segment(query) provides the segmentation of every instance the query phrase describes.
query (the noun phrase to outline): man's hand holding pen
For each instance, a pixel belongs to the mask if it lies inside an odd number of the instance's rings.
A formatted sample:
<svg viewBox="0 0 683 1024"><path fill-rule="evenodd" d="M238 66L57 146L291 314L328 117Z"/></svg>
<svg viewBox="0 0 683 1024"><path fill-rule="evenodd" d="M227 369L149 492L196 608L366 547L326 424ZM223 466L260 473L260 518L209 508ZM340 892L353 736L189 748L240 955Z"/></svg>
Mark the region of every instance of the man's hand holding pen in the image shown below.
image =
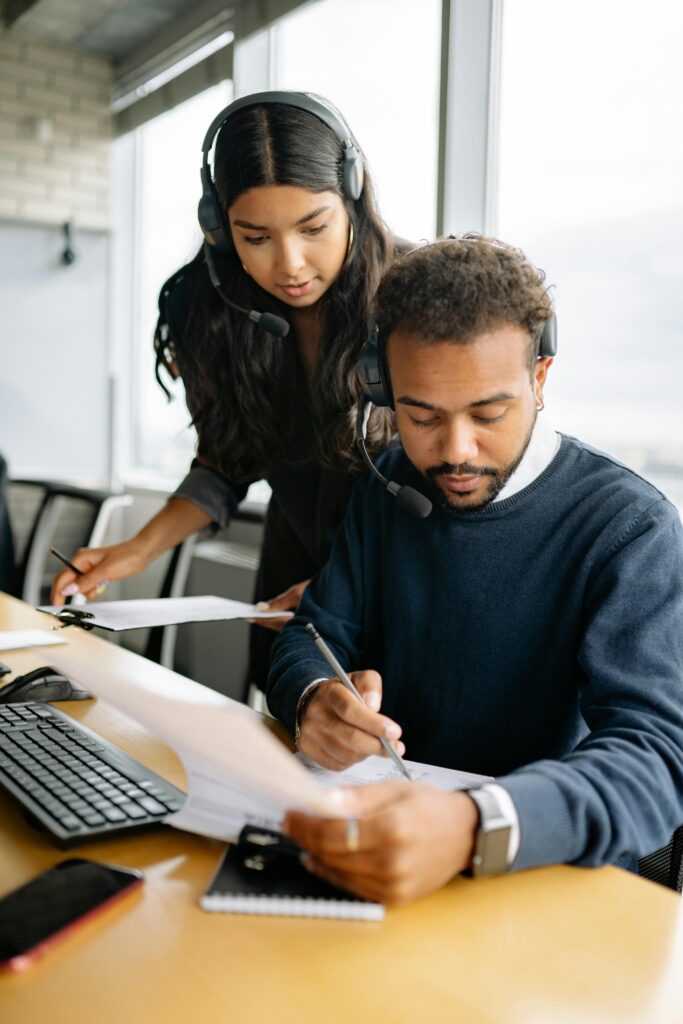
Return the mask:
<svg viewBox="0 0 683 1024"><path fill-rule="evenodd" d="M382 683L380 675L372 670L352 672L350 677L365 702L358 701L339 680L329 680L319 685L304 707L299 724L299 749L310 758L323 767L333 770L343 770L371 755L384 754L380 739L385 738L401 756L406 750L400 738L401 730L399 725L379 712L382 695Z"/></svg>

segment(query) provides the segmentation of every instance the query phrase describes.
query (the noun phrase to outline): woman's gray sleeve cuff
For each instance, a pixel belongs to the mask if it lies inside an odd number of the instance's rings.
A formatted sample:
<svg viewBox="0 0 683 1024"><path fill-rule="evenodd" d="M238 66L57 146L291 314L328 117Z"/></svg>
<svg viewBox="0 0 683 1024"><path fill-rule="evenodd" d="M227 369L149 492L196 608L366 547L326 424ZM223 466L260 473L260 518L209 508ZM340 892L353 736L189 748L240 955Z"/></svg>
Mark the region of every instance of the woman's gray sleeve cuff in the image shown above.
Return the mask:
<svg viewBox="0 0 683 1024"><path fill-rule="evenodd" d="M170 498L186 498L203 510L220 529L226 528L231 518L246 494L249 485L241 485L237 488L218 474L206 467L197 464L193 466Z"/></svg>

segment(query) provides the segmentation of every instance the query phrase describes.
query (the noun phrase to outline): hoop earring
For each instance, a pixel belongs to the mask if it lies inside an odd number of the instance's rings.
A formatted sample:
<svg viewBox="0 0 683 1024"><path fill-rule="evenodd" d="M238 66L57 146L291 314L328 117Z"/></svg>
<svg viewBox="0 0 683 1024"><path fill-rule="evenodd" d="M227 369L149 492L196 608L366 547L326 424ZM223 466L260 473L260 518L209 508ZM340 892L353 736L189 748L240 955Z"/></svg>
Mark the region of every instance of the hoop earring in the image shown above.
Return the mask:
<svg viewBox="0 0 683 1024"><path fill-rule="evenodd" d="M539 412L543 410L545 406L543 397L541 396L540 402L541 403L536 405L536 411Z"/></svg>
<svg viewBox="0 0 683 1024"><path fill-rule="evenodd" d="M353 245L354 237L354 229L353 224L350 220L349 225L349 237L346 255L345 259L348 259L351 253Z"/></svg>

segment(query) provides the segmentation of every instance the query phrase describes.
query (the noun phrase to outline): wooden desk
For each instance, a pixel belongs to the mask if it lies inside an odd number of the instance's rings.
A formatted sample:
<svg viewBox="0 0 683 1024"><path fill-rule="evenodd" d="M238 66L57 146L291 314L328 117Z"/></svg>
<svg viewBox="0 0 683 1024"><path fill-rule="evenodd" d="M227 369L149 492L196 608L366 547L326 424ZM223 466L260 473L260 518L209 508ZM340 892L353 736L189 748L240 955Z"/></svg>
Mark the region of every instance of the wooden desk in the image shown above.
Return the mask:
<svg viewBox="0 0 683 1024"><path fill-rule="evenodd" d="M390 911L382 924L206 914L197 902L219 859L223 844L171 830L81 846L81 855L144 870L144 890L91 923L23 974L0 977L0 1019L6 1024L191 1024L208 1022L302 1024L409 1024L561 1024L683 1022L683 915L679 898L672 892L613 868L585 870L563 866L481 881L456 879L446 889L408 907ZM0 892L9 891L66 855L27 822L10 798L0 795ZM183 785L182 769L173 752L118 712L100 702L62 703L62 708L174 782ZM131 654L92 635L69 629L70 650L85 658L111 658L124 672ZM0 629L45 627L47 619L18 602L0 596ZM20 672L50 660L48 649L1 656Z"/></svg>

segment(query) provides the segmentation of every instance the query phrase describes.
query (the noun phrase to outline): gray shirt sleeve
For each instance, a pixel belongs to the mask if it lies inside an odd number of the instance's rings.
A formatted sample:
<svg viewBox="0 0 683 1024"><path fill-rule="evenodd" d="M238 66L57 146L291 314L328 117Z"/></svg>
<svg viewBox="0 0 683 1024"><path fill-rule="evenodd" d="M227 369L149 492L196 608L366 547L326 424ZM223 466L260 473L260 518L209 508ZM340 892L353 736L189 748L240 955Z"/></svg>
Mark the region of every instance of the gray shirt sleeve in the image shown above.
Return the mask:
<svg viewBox="0 0 683 1024"><path fill-rule="evenodd" d="M249 483L234 484L224 477L195 460L188 473L170 498L184 498L190 500L210 516L213 523L222 529L226 527L237 508L246 495Z"/></svg>

